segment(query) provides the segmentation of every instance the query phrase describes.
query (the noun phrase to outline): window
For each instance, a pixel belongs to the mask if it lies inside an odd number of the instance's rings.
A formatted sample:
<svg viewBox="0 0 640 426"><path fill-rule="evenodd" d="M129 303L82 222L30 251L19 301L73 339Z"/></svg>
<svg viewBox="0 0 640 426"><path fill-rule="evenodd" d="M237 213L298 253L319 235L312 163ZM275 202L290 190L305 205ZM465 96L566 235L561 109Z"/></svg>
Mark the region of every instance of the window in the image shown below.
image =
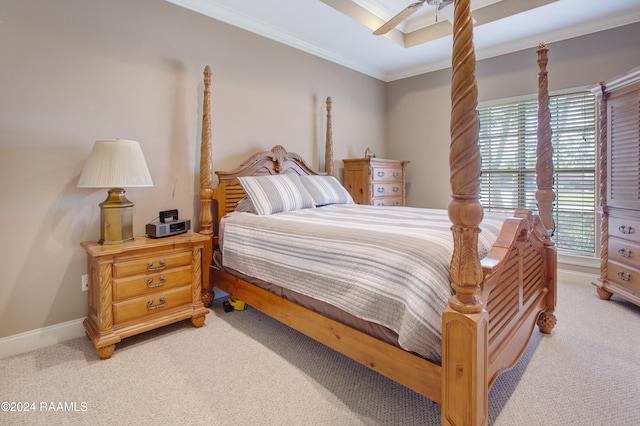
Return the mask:
<svg viewBox="0 0 640 426"><path fill-rule="evenodd" d="M581 92L550 97L549 105L551 118L552 141L554 152L554 189L556 196L553 213L555 224L554 239L558 248L578 254L595 255L595 98L590 92ZM478 108L480 123L480 146L482 162L480 200L485 210L510 212L518 206L536 210L535 193L536 189L535 172L537 133L537 99L526 100Z"/></svg>

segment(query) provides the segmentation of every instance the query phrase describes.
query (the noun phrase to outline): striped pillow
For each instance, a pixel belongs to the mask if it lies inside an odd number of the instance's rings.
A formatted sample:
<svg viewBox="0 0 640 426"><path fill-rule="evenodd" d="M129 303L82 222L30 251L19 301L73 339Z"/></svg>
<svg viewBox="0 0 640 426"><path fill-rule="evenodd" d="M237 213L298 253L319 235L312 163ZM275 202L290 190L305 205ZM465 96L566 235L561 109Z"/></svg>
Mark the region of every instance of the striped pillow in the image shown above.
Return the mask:
<svg viewBox="0 0 640 426"><path fill-rule="evenodd" d="M350 204L355 203L349 193L344 187L334 176L311 175L309 176L300 176L300 179L307 190L315 202L316 206L328 205L329 204Z"/></svg>
<svg viewBox="0 0 640 426"><path fill-rule="evenodd" d="M300 180L299 176L295 174L283 174L279 175L251 176L240 177L238 179L247 195L251 200L258 214L263 215L306 208L311 208L315 207L313 199L307 191Z"/></svg>

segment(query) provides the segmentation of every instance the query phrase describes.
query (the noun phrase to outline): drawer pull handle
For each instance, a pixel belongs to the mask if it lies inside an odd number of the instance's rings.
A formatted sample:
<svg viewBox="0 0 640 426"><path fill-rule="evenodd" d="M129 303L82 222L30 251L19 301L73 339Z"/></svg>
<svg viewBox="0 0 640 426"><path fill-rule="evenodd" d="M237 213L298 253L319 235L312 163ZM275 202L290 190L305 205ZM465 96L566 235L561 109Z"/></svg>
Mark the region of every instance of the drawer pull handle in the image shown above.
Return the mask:
<svg viewBox="0 0 640 426"><path fill-rule="evenodd" d="M163 297L162 296L159 300L160 304L153 306L154 302L153 300L149 300L147 306L147 310L154 310L159 309L165 306L166 304L166 299Z"/></svg>
<svg viewBox="0 0 640 426"><path fill-rule="evenodd" d="M377 201L375 205L378 206L385 206L385 203L380 201L378 203Z"/></svg>
<svg viewBox="0 0 640 426"><path fill-rule="evenodd" d="M163 286L166 282L166 278L162 275L160 275L159 278L159 283L155 284L153 284L154 279L153 278L149 278L147 282L147 287L150 288L155 288Z"/></svg>
<svg viewBox="0 0 640 426"><path fill-rule="evenodd" d="M385 176L385 172L383 171L378 171L377 174L378 177L383 177Z"/></svg>
<svg viewBox="0 0 640 426"><path fill-rule="evenodd" d="M398 206L401 204L397 201L394 201L393 204L393 206Z"/></svg>
<svg viewBox="0 0 640 426"><path fill-rule="evenodd" d="M393 176L394 178L398 178L400 176L400 172L396 172L398 171L394 172L393 171Z"/></svg>
<svg viewBox="0 0 640 426"><path fill-rule="evenodd" d="M384 187L378 187L377 190L378 193L383 193L385 192Z"/></svg>
<svg viewBox="0 0 640 426"><path fill-rule="evenodd" d="M623 271L619 271L617 274L620 279L624 281L630 281L631 277L631 275L630 273L626 273Z"/></svg>
<svg viewBox="0 0 640 426"><path fill-rule="evenodd" d="M620 225L618 228L619 231L623 234L632 234L634 231L633 227L624 225Z"/></svg>
<svg viewBox="0 0 640 426"><path fill-rule="evenodd" d="M400 188L398 187L393 187L393 192L397 192L396 193L400 191Z"/></svg>
<svg viewBox="0 0 640 426"><path fill-rule="evenodd" d="M152 261L148 262L147 269L149 271L160 271L166 268L166 264L164 260L160 260L159 262L160 266L156 267L153 267L154 262Z"/></svg>
<svg viewBox="0 0 640 426"><path fill-rule="evenodd" d="M632 251L628 250L625 248L621 248L617 250L619 251L618 252L622 257L626 258L630 258L632 253Z"/></svg>

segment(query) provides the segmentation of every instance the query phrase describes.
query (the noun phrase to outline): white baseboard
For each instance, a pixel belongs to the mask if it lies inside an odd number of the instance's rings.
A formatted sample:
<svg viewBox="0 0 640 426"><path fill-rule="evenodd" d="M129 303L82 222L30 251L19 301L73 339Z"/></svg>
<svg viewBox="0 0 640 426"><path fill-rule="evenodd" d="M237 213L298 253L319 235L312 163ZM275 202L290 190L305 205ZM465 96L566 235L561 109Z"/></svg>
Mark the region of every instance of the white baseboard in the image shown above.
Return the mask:
<svg viewBox="0 0 640 426"><path fill-rule="evenodd" d="M581 284L588 285L597 280L599 277L598 273L589 273L557 268L557 281L561 286L561 283Z"/></svg>
<svg viewBox="0 0 640 426"><path fill-rule="evenodd" d="M0 338L0 359L6 358L24 353L80 337L85 335L83 324L84 318L73 320L34 330L3 338Z"/></svg>
<svg viewBox="0 0 640 426"><path fill-rule="evenodd" d="M76 338L86 335L82 324L84 317L66 322L3 338L0 338L0 359L6 358ZM564 283L581 284L588 285L597 279L599 275L568 270L558 269L558 283ZM216 295L218 296L216 300L226 299L227 295L218 289Z"/></svg>

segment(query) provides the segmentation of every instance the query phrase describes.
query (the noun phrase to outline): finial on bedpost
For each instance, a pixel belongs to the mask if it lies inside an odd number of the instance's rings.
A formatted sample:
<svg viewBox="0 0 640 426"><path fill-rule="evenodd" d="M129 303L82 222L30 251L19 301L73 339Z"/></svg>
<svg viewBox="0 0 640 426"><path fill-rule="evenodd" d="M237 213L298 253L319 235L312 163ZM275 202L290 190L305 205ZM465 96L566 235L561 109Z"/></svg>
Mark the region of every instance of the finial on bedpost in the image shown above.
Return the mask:
<svg viewBox="0 0 640 426"><path fill-rule="evenodd" d="M325 156L325 172L329 175L333 175L333 150L332 127L332 101L331 97L326 97L326 108L327 114L326 133Z"/></svg>
<svg viewBox="0 0 640 426"><path fill-rule="evenodd" d="M537 187L536 197L538 212L543 224L549 233L552 233L555 226L552 215L553 203L555 198L555 194L553 190L553 151L551 135L548 88L548 80L546 67L548 62L547 54L548 50L546 43L541 42L537 48L539 71L538 86L538 110L537 145L536 179Z"/></svg>

